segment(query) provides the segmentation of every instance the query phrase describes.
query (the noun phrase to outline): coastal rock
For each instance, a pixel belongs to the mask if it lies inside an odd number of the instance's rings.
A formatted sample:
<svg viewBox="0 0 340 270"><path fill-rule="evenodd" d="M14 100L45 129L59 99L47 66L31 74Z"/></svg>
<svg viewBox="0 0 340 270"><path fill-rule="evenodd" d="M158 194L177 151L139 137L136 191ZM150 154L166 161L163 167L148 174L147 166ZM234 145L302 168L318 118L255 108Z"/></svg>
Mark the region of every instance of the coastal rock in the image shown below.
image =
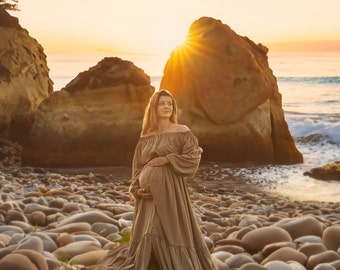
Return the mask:
<svg viewBox="0 0 340 270"><path fill-rule="evenodd" d="M23 163L36 166L55 167L60 166L73 167L119 165L131 164L134 148L139 137L145 107L150 97L154 91L154 87L150 85L150 77L132 63L116 57L106 57L95 66L80 74L61 90L54 93L40 104L35 115L34 122L30 135L29 146L23 149Z"/></svg>
<svg viewBox="0 0 340 270"><path fill-rule="evenodd" d="M53 88L53 83L49 77L49 69L47 65L46 56L42 47L36 40L29 35L28 31L22 28L19 24L17 19L9 15L4 9L0 7L0 52L0 117L0 137L21 143L25 143L32 125L35 112L42 101L51 95Z"/></svg>
<svg viewBox="0 0 340 270"><path fill-rule="evenodd" d="M267 54L268 49L261 44L257 45L246 37L241 37L220 21L212 18L202 17L194 22L190 27L186 43L174 50L166 64L160 87L168 89L178 101L180 122L189 125L197 136L204 150L203 159L217 161L240 162L246 161L263 162L274 162L284 164L299 163L303 161L302 155L296 147L285 120L276 79L268 64Z"/></svg>
<svg viewBox="0 0 340 270"><path fill-rule="evenodd" d="M337 162L333 162L320 167L314 168L309 171L304 173L304 175L307 175L313 178L320 180L340 180L340 163L339 161Z"/></svg>

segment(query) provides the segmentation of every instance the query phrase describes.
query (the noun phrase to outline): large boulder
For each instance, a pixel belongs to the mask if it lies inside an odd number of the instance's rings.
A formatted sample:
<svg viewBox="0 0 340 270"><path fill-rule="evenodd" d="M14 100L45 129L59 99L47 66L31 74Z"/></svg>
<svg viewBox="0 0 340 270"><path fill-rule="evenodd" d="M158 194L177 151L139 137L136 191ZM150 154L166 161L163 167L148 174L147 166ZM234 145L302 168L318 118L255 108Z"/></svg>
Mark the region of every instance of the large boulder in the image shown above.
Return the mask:
<svg viewBox="0 0 340 270"><path fill-rule="evenodd" d="M134 149L139 138L145 106L154 91L154 87L150 83L150 77L132 63L116 57L106 57L95 66L86 71L81 73L63 89L55 92L48 98L41 103L36 113L30 137L30 146L23 149L23 164L47 167L65 166L69 167L124 165L131 164Z"/></svg>
<svg viewBox="0 0 340 270"><path fill-rule="evenodd" d="M309 171L303 173L306 175L319 180L340 180L340 161L336 161L323 165L324 166L314 168Z"/></svg>
<svg viewBox="0 0 340 270"><path fill-rule="evenodd" d="M285 120L276 79L268 64L267 54L268 49L261 44L257 45L246 37L241 37L219 20L203 16L191 25L186 43L174 49L164 68L164 74L160 86L172 92L179 104L179 122L189 125L198 138L204 150L203 159L233 162L251 161L256 162L272 162L284 164L298 163L303 161L302 155L296 147Z"/></svg>
<svg viewBox="0 0 340 270"><path fill-rule="evenodd" d="M42 47L34 38L30 37L28 31L22 28L19 24L18 19L9 15L4 9L0 7L0 105L0 137L21 143L25 143L32 125L34 114L39 104L52 93L53 87L53 83L49 77L49 69L47 65L46 58Z"/></svg>

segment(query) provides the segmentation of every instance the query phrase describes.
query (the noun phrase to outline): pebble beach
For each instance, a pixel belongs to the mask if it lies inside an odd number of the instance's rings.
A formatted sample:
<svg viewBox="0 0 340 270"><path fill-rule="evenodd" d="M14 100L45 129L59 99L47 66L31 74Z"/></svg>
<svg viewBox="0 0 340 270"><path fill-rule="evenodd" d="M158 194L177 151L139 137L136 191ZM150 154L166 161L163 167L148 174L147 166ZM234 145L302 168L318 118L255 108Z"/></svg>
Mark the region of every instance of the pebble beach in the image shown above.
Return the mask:
<svg viewBox="0 0 340 270"><path fill-rule="evenodd" d="M0 223L0 269L20 270L94 269L98 262L104 258L109 251L129 241L130 232L133 217L134 203L128 192L131 175L131 167L76 168L53 169L13 166L1 166L0 171ZM187 180L192 202L204 236L213 258L219 269L241 269L246 270L268 269L323 270L340 269L340 202L298 201L267 192L259 185L254 185L240 178L222 176L220 164L208 163L201 165L195 177Z"/></svg>

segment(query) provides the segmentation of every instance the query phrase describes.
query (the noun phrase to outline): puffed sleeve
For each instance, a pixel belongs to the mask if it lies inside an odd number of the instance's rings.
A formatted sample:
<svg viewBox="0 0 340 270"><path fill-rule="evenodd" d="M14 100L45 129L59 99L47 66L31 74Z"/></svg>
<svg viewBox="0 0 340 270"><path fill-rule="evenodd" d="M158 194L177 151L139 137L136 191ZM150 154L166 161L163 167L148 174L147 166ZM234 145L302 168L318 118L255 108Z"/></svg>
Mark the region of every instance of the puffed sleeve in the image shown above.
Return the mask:
<svg viewBox="0 0 340 270"><path fill-rule="evenodd" d="M183 176L189 177L194 175L198 168L203 150L199 147L197 139L193 133L189 130L182 134L181 139L181 149L180 154L171 153L165 156L169 161L175 172Z"/></svg>
<svg viewBox="0 0 340 270"><path fill-rule="evenodd" d="M135 149L133 158L132 167L132 181L129 188L129 192L135 197L137 198L137 190L140 189L139 180L139 176L141 171L143 167L141 163L141 144L140 139Z"/></svg>

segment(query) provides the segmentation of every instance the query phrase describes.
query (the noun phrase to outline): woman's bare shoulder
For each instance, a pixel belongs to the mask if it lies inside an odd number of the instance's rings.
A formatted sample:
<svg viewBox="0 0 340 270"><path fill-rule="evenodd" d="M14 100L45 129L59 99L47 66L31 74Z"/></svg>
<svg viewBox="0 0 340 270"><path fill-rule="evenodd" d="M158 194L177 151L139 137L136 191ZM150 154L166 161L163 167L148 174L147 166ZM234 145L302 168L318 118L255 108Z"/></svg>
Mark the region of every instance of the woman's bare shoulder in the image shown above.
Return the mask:
<svg viewBox="0 0 340 270"><path fill-rule="evenodd" d="M178 124L174 124L173 127L173 131L176 132L185 132L190 130L189 127L188 127L185 125Z"/></svg>

